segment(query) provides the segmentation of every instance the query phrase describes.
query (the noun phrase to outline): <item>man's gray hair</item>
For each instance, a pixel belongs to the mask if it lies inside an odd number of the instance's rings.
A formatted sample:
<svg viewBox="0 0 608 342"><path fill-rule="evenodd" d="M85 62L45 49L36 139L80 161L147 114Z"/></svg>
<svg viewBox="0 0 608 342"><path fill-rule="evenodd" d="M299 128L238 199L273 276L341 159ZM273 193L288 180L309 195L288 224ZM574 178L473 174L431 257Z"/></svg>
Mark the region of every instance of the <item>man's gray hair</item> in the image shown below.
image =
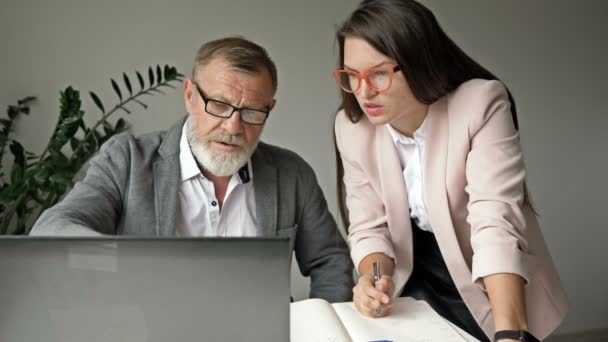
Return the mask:
<svg viewBox="0 0 608 342"><path fill-rule="evenodd" d="M265 49L257 44L239 36L232 36L211 41L201 46L196 55L192 72L192 78L194 79L197 73L198 68L206 65L216 58L221 57L232 67L247 73L254 74L258 74L265 69L269 72L272 81L273 93L276 93L277 87L277 75L276 66Z"/></svg>

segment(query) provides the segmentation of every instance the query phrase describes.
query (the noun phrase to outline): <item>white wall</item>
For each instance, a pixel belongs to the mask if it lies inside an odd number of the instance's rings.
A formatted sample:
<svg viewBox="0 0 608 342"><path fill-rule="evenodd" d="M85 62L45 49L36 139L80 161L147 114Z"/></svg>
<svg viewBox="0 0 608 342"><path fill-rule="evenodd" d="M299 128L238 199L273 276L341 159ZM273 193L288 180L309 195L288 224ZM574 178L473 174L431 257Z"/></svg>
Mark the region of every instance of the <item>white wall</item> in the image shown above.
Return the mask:
<svg viewBox="0 0 608 342"><path fill-rule="evenodd" d="M334 27L357 5L355 0L308 1L282 0L175 0L171 1L149 0L79 0L2 0L0 4L0 104L3 108L24 96L33 94L40 98L31 115L20 120L17 133L31 150L41 151L50 135L58 113L58 91L70 84L81 90L90 121L99 116L86 93L92 89L104 98L107 106L115 102L108 78L120 79L122 71L142 70L152 63L172 64L188 75L195 50L205 41L229 34L241 34L267 47L279 68L278 103L263 134L266 141L294 149L312 164L326 193L332 212L336 213L333 151L331 133L333 113L338 104L338 93L331 77L337 54L333 35ZM605 41L607 5L605 1L522 0L500 1L494 0L438 1L426 0L448 33L468 52L504 79L516 97L531 189L541 216L545 236L572 301L571 312L561 332L608 327L608 253L601 242L608 240L606 200L608 183L602 175L608 170L607 141L608 116L603 101L606 95L608 49ZM136 134L167 127L184 114L181 92L177 91L150 99L151 109L129 116ZM293 275L296 298L305 298L307 290L307 280Z"/></svg>

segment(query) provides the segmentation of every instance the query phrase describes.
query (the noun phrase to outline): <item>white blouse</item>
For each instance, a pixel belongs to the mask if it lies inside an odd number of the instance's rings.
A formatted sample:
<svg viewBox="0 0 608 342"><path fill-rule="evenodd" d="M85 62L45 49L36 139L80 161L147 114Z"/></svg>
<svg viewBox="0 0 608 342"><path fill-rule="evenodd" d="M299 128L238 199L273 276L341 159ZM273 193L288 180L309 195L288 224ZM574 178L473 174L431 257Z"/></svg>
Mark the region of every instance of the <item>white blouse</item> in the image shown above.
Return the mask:
<svg viewBox="0 0 608 342"><path fill-rule="evenodd" d="M410 210L410 216L415 222L419 228L426 231L433 232L429 219L423 189L424 162L423 158L425 149L425 143L427 120L425 119L421 125L414 133L412 138L403 135L393 128L389 123L385 125L396 147L400 160L408 197L408 202Z"/></svg>

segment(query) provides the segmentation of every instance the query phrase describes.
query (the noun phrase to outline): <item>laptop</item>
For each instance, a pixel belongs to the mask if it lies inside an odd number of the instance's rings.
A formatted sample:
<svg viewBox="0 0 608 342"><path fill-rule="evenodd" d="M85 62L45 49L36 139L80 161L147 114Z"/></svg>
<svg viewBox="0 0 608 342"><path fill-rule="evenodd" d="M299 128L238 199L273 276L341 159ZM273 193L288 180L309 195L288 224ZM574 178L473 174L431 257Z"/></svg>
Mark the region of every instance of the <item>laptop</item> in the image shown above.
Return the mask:
<svg viewBox="0 0 608 342"><path fill-rule="evenodd" d="M243 341L271 341L284 342L289 340L290 264L289 238L141 238L120 236L97 238L67 237L0 237L0 341L90 342Z"/></svg>

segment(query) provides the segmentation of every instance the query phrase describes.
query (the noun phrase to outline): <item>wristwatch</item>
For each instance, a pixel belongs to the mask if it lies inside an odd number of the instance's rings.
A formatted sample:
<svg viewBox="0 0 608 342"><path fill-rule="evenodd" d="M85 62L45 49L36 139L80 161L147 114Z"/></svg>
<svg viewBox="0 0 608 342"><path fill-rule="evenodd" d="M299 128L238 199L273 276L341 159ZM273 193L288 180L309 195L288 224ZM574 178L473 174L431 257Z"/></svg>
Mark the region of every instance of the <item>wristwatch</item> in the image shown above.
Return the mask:
<svg viewBox="0 0 608 342"><path fill-rule="evenodd" d="M525 342L540 342L539 340L526 330L502 330L496 332L494 336L494 341L496 342L503 339L513 339Z"/></svg>

